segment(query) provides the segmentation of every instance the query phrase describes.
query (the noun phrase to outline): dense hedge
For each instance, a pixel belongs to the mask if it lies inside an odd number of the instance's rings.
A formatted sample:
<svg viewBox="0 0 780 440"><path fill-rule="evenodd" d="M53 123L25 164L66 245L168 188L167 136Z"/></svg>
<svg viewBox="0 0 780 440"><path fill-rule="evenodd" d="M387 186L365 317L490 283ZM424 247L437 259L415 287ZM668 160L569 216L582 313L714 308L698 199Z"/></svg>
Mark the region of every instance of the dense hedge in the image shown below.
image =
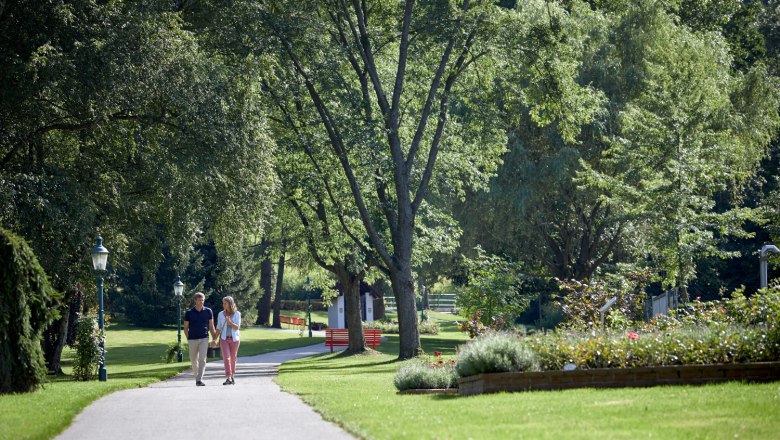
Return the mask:
<svg viewBox="0 0 780 440"><path fill-rule="evenodd" d="M0 228L0 305L0 393L33 391L45 379L46 369L41 346L41 340L44 329L58 316L54 304L61 296L50 286L46 275L28 244L21 238L6 230Z"/></svg>

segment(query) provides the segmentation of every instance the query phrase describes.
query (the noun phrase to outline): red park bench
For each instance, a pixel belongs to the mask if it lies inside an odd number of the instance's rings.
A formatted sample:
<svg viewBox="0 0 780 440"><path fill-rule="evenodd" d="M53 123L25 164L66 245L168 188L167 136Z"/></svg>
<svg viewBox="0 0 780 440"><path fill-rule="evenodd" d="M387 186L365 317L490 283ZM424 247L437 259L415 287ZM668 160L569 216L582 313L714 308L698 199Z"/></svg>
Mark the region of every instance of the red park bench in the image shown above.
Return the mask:
<svg viewBox="0 0 780 440"><path fill-rule="evenodd" d="M306 325L306 320L302 318L285 316L284 315L280 315L280 323L283 324L293 325L303 327L307 326Z"/></svg>
<svg viewBox="0 0 780 440"><path fill-rule="evenodd" d="M326 328L326 335L325 346L330 347L330 351L333 352L333 346L348 346L349 342L348 329L344 328ZM378 329L363 329L366 345L367 345L374 349L381 344L381 331Z"/></svg>

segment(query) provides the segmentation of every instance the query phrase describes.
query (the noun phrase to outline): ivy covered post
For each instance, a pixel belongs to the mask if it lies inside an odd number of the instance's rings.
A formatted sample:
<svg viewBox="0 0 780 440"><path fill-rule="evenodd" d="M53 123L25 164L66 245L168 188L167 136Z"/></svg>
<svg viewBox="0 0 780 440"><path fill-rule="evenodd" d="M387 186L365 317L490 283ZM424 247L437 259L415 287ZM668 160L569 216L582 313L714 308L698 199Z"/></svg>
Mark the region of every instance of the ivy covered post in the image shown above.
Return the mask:
<svg viewBox="0 0 780 440"><path fill-rule="evenodd" d="M102 246L102 237L98 235L96 241L96 245L91 251L93 266L96 273L98 289L99 310L98 321L100 332L100 354L99 381L107 381L107 371L105 367L105 351L104 346L105 342L104 323L103 283L102 273L106 270L107 260L109 252L106 248Z"/></svg>
<svg viewBox="0 0 780 440"><path fill-rule="evenodd" d="M57 317L57 310L54 306L61 296L50 285L46 274L40 265L37 258L25 240L0 227L0 305L0 384L0 393L13 393L34 391L45 378L46 370L41 344L43 330Z"/></svg>

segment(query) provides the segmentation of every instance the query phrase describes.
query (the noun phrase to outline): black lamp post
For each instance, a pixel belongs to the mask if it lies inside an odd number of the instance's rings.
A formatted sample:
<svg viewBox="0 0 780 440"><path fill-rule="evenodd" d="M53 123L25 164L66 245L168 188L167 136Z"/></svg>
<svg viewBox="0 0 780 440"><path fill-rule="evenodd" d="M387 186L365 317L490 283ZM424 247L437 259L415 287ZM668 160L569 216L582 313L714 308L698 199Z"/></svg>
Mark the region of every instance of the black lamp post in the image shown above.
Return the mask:
<svg viewBox="0 0 780 440"><path fill-rule="evenodd" d="M178 362L182 362L183 358L181 340L181 302L183 293L184 285L181 281L179 276L177 276L177 279L173 286L174 294L177 298L178 302L178 314L177 312L178 320L178 349L177 358Z"/></svg>
<svg viewBox="0 0 780 440"><path fill-rule="evenodd" d="M102 273L106 270L107 260L109 252L106 248L102 246L102 237L98 235L96 241L96 245L91 252L93 267L97 275L99 310L99 316L98 320L100 333L100 352L99 381L107 381L107 372L105 366L105 354L104 343L105 339L104 332L104 321L103 280Z"/></svg>
<svg viewBox="0 0 780 440"><path fill-rule="evenodd" d="M421 297L420 301L421 307L420 306L421 311L420 320L421 323L426 320L425 309L425 298L426 286L423 284L421 288Z"/></svg>
<svg viewBox="0 0 780 440"><path fill-rule="evenodd" d="M311 316L311 304L310 283L310 279L308 276L305 282L307 301L307 315L308 331L308 335L311 339L312 335Z"/></svg>

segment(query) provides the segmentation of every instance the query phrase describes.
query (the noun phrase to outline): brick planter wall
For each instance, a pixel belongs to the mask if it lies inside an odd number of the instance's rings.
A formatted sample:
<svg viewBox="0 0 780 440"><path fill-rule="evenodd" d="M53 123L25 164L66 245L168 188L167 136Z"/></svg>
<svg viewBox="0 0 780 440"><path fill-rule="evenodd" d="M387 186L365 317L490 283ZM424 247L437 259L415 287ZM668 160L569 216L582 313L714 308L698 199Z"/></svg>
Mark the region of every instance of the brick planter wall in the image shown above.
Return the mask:
<svg viewBox="0 0 780 440"><path fill-rule="evenodd" d="M768 382L780 380L780 361L760 363L697 365L650 367L589 369L565 371L524 372L502 373L488 373L459 379L459 394L464 396L484 393L529 391L534 390L551 390L581 388L601 388L646 387L665 385L693 385L740 380L756 382Z"/></svg>

